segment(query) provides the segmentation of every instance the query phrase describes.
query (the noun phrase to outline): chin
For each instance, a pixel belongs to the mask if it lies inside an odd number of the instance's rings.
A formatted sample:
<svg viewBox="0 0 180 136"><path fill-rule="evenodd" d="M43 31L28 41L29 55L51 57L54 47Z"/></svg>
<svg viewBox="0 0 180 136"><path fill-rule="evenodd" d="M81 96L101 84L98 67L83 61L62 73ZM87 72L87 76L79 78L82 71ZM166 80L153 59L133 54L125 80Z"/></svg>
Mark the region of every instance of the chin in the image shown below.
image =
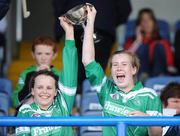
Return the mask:
<svg viewBox="0 0 180 136"><path fill-rule="evenodd" d="M127 86L128 85L124 82L122 83L117 83L116 85L121 88L126 88Z"/></svg>

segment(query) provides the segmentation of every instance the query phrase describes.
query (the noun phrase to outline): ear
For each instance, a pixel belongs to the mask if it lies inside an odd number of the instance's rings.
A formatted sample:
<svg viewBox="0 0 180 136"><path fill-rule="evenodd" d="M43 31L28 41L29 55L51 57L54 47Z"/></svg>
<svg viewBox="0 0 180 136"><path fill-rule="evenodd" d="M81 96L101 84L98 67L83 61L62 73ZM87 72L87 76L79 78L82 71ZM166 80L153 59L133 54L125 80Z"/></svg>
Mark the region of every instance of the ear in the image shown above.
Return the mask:
<svg viewBox="0 0 180 136"><path fill-rule="evenodd" d="M58 91L57 88L54 96L57 96Z"/></svg>
<svg viewBox="0 0 180 136"><path fill-rule="evenodd" d="M58 54L56 53L54 53L53 58L53 60L56 58Z"/></svg>
<svg viewBox="0 0 180 136"><path fill-rule="evenodd" d="M33 58L34 60L35 58L34 52L31 52L31 54Z"/></svg>
<svg viewBox="0 0 180 136"><path fill-rule="evenodd" d="M133 75L136 75L137 73L137 68L135 67L133 67L132 70Z"/></svg>
<svg viewBox="0 0 180 136"><path fill-rule="evenodd" d="M34 89L32 87L31 92L32 96L34 96Z"/></svg>

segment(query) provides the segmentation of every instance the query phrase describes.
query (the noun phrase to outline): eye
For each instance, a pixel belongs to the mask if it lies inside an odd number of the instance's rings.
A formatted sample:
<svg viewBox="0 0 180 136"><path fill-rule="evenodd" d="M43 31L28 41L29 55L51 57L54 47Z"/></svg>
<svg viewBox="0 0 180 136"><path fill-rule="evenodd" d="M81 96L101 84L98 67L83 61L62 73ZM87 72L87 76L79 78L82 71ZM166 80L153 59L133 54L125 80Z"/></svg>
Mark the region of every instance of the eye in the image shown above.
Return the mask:
<svg viewBox="0 0 180 136"><path fill-rule="evenodd" d="M35 54L40 55L43 53L39 52Z"/></svg>
<svg viewBox="0 0 180 136"><path fill-rule="evenodd" d="M47 87L48 90L52 90L54 88L50 86Z"/></svg>
<svg viewBox="0 0 180 136"><path fill-rule="evenodd" d="M47 56L48 54L48 56L52 54L50 53L46 53Z"/></svg>
<svg viewBox="0 0 180 136"><path fill-rule="evenodd" d="M171 102L175 103L178 103L180 101L177 100L175 100Z"/></svg>
<svg viewBox="0 0 180 136"><path fill-rule="evenodd" d="M119 65L117 63L113 63L113 64L111 65L115 67Z"/></svg>
<svg viewBox="0 0 180 136"><path fill-rule="evenodd" d="M44 86L38 86L37 89L39 89L39 90L44 88L42 87Z"/></svg>
<svg viewBox="0 0 180 136"><path fill-rule="evenodd" d="M126 63L121 64L124 66L125 66L128 64Z"/></svg>

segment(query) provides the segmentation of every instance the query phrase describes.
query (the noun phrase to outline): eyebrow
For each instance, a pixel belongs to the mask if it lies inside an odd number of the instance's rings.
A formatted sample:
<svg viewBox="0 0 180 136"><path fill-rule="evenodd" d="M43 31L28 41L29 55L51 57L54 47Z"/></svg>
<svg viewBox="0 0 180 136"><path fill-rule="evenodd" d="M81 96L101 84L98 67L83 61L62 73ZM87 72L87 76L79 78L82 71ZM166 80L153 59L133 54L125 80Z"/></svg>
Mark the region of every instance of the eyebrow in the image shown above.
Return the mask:
<svg viewBox="0 0 180 136"><path fill-rule="evenodd" d="M122 63L130 63L127 61L121 61L123 62L119 62ZM120 63L116 61L114 62L112 62L112 64L115 63Z"/></svg>

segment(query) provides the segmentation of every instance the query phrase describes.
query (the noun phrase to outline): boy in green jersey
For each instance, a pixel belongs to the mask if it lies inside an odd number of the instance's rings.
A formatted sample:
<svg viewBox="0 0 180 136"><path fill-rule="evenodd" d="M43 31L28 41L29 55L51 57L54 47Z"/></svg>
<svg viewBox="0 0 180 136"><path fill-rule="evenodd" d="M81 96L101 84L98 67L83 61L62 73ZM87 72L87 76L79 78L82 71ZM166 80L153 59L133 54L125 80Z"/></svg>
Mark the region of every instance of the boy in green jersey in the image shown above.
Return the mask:
<svg viewBox="0 0 180 136"><path fill-rule="evenodd" d="M32 78L30 84L31 92L33 101L30 103L28 102L22 105L20 108L17 116L24 117L37 117L66 116L70 116L72 111L77 84L77 51L75 46L73 25L66 23L65 19L64 17L60 17L61 26L62 26L65 31L66 35L65 48L64 46L63 53L63 65L62 70L59 74L59 77L54 76L56 75L51 71L45 70L41 70L35 73ZM19 136L50 136L48 135L57 136L72 136L73 132L71 127L60 127L62 126L54 127L53 126L47 127L31 127L25 126L27 127L17 127L16 130L16 135ZM60 78L59 79L57 82L57 78ZM59 89L57 93L57 91L58 87Z"/></svg>
<svg viewBox="0 0 180 136"><path fill-rule="evenodd" d="M27 99L30 93L29 87L29 83L32 76L35 72L43 69L47 69L51 70L54 74L58 75L59 71L59 70L51 65L53 60L56 58L57 54L57 49L56 45L54 41L51 37L47 36L39 36L41 37L37 37L33 42L32 47L32 56L36 63L37 64L32 65L28 67L20 73L19 79L15 89L11 97L13 107L17 108L19 106L23 103L23 100Z"/></svg>
<svg viewBox="0 0 180 136"><path fill-rule="evenodd" d="M103 108L103 115L106 116L158 116L162 114L162 105L159 98L155 92L155 91L149 88L144 88L140 82L135 81L137 73L139 69L139 61L135 54L125 51L116 51L112 57L111 64L111 74L113 81L107 78L101 66L95 60L95 53L93 39L94 22L96 13L94 6L92 9L88 8L87 19L87 23L85 27L85 32L83 44L83 48L82 61L85 67L86 75L90 82L92 87L97 90L99 101ZM162 128L157 126L147 127L143 127L136 126L132 127L128 127L126 132L127 136L161 136L162 132ZM115 127L103 127L103 136L116 136L116 131Z"/></svg>

